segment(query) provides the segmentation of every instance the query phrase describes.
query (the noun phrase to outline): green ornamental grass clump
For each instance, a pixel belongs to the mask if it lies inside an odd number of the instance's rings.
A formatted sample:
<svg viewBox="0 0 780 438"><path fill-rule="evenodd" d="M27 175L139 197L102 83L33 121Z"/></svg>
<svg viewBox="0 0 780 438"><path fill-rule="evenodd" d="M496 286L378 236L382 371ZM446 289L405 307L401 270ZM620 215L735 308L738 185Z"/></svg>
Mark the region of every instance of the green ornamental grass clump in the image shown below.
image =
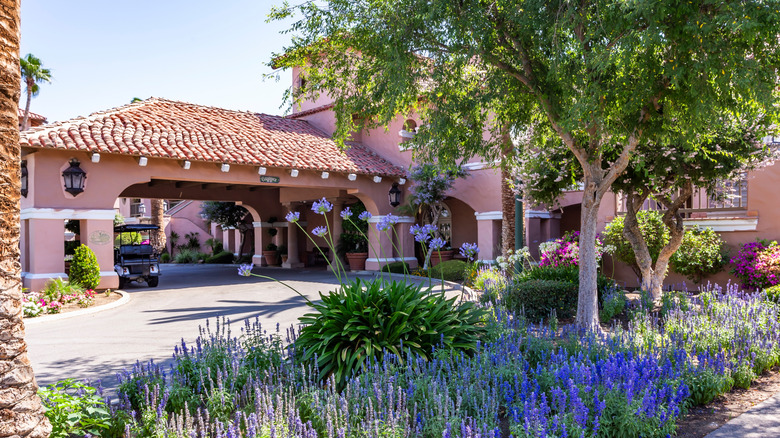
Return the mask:
<svg viewBox="0 0 780 438"><path fill-rule="evenodd" d="M99 285L100 279L100 268L95 255L91 248L83 244L75 249L69 272L69 279L70 283L79 284L86 289L95 289Z"/></svg>
<svg viewBox="0 0 780 438"><path fill-rule="evenodd" d="M473 351L485 329L481 322L486 312L474 307L472 303L455 304L456 298L446 299L443 294L434 294L418 285L401 282L365 282L356 280L342 286L340 290L321 295L321 303L311 303L314 311L299 319L304 326L295 343L296 348L303 356L304 361L316 358L322 380L332 375L340 388L369 361L381 360L386 352L394 354L402 361L408 352L430 359L433 349Z"/></svg>

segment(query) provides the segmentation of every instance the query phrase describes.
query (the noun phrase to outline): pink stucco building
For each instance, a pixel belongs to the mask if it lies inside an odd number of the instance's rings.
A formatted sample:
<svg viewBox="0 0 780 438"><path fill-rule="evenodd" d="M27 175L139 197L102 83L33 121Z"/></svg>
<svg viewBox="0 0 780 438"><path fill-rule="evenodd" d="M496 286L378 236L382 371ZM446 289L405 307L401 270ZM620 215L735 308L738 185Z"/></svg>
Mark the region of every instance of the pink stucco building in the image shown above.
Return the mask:
<svg viewBox="0 0 780 438"><path fill-rule="evenodd" d="M307 229L324 224L324 217L310 213L310 203L324 197L336 206L327 219L335 236L341 234L341 207L360 200L375 217L396 211L388 203L388 189L397 182L405 197L409 184L405 177L413 158L404 143L424 121L411 114L401 114L385 129L371 129L353 133L349 149L342 152L330 138L335 128L335 114L326 97L299 103L287 117L228 110L154 98L59 123L30 128L21 135L22 156L28 173L28 192L21 202L23 286L36 290L51 278L64 275L64 220L80 220L80 241L94 249L101 267L101 288L117 287L118 281L113 268L113 219L117 211L130 221L143 221L150 213L149 198L166 199L166 232L174 231L180 236L197 232L202 243L211 236L221 241L226 249L238 254L240 238L236 230L217 228L200 218L200 202L208 200L236 201L248 209L253 230L250 235L256 265L265 264L261 252L269 242L287 245L289 253L285 268L303 266L314 246L324 246L324 240L310 241L282 219L288 211L299 211ZM780 208L772 191L780 179L780 169L775 166L752 174L734 187L730 203L712 203L705 194L698 194L685 211L688 223L714 227L732 246L760 237L775 238L780 234ZM501 230L500 173L495 164L477 160L465 164L471 176L458 181L445 203L446 214L441 225L453 249L471 241L480 245L480 259L491 260L499 254ZM560 208L552 211L525 209L526 241L533 250L542 242L579 228L580 192L566 192ZM369 253L366 269L377 269L388 262L404 260L416 266L413 240L407 229L419 219L402 215L393 235L368 229L372 248L383 248L384 253ZM86 183L82 193L69 193L63 186L63 172L75 162L86 174ZM621 210L617 195L604 197L599 222L603 226ZM629 285L635 284L634 274L619 265L613 273ZM293 68L292 75L294 87L298 72ZM671 274L670 283L682 280ZM275 237L266 231L276 229Z"/></svg>

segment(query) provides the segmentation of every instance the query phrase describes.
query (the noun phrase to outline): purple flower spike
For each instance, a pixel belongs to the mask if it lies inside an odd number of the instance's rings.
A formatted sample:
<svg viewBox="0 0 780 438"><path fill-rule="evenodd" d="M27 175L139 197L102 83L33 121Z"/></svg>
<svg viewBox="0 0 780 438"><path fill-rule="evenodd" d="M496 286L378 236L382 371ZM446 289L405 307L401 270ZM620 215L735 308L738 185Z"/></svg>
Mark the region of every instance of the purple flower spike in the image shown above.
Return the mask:
<svg viewBox="0 0 780 438"><path fill-rule="evenodd" d="M372 218L372 214L370 212L366 211L365 211L361 213L360 213L358 217L361 220L366 221Z"/></svg>
<svg viewBox="0 0 780 438"><path fill-rule="evenodd" d="M352 211L351 213L350 207L346 207L345 209L341 211L340 215L342 219L349 219L352 215Z"/></svg>
<svg viewBox="0 0 780 438"><path fill-rule="evenodd" d="M480 251L476 243L464 243L460 249L460 255L464 257L469 261L473 261L476 257Z"/></svg>
<svg viewBox="0 0 780 438"><path fill-rule="evenodd" d="M243 276L247 277L251 275L251 271L255 265L251 264L241 264L238 269L238 275Z"/></svg>
<svg viewBox="0 0 780 438"><path fill-rule="evenodd" d="M285 217L285 218L288 222L293 223L297 222L300 218L300 212L289 212Z"/></svg>
<svg viewBox="0 0 780 438"><path fill-rule="evenodd" d="M441 238L438 237L433 239L430 242L430 248L434 250L437 250L443 248L446 244L446 242Z"/></svg>
<svg viewBox="0 0 780 438"><path fill-rule="evenodd" d="M334 206L323 197L320 201L315 201L312 206L312 211L318 214L322 214L323 215L331 211Z"/></svg>
<svg viewBox="0 0 780 438"><path fill-rule="evenodd" d="M326 227L322 226L317 226L319 227L315 227L312 231L312 235L313 234L319 237L322 237L327 234L328 231L327 231Z"/></svg>

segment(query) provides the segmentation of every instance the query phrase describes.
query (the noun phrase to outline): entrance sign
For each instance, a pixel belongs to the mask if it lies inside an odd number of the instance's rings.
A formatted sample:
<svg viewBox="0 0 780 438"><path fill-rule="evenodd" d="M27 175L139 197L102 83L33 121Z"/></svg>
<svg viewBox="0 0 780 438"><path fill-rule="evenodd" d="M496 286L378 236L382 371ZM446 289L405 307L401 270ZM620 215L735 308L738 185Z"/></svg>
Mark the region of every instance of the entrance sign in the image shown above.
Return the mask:
<svg viewBox="0 0 780 438"><path fill-rule="evenodd" d="M260 182L267 183L278 183L280 182L280 178L279 177L271 176L261 176L260 178Z"/></svg>

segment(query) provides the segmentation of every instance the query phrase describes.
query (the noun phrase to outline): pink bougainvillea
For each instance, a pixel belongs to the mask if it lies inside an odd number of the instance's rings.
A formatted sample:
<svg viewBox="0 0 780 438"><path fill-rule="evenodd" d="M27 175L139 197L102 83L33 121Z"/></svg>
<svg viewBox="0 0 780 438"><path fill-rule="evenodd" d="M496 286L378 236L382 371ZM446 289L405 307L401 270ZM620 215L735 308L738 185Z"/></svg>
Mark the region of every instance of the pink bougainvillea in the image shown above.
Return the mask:
<svg viewBox="0 0 780 438"><path fill-rule="evenodd" d="M539 248L541 256L539 266L553 266L557 267L572 266L578 266L579 254L579 230L572 232L568 232L562 237L558 239L540 244ZM597 237L596 245L597 261L599 261L603 252L601 239Z"/></svg>
<svg viewBox="0 0 780 438"><path fill-rule="evenodd" d="M759 240L742 245L737 255L730 260L734 267L732 273L740 279L744 288L749 289L762 289L780 283L780 245L774 241L771 242L759 239Z"/></svg>

